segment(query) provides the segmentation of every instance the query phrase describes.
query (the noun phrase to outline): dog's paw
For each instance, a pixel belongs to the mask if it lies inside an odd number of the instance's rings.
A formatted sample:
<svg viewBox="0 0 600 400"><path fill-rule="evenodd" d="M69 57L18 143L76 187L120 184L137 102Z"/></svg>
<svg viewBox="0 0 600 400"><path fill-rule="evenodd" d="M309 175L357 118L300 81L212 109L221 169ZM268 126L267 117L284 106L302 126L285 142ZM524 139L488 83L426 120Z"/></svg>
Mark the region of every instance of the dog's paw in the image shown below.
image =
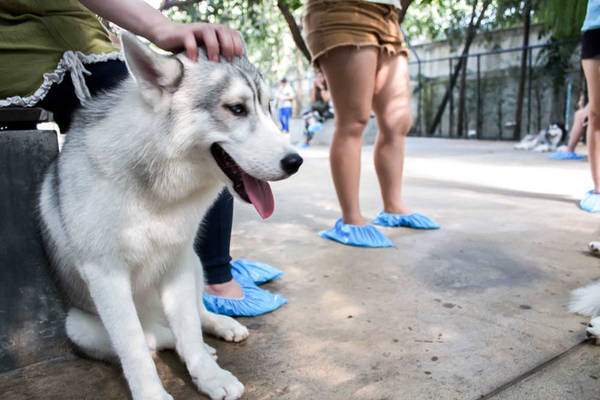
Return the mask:
<svg viewBox="0 0 600 400"><path fill-rule="evenodd" d="M216 315L216 321L215 319L213 334L227 341L232 342L239 342L244 340L249 336L249 332L246 327L235 320L233 318L221 315Z"/></svg>
<svg viewBox="0 0 600 400"><path fill-rule="evenodd" d="M215 360L217 360L217 353L216 349L209 345L205 343L204 342L204 346L208 354Z"/></svg>
<svg viewBox="0 0 600 400"><path fill-rule="evenodd" d="M228 371L217 367L212 370L212 373L207 374L204 370L203 378L196 379L196 384L199 390L209 396L213 400L235 400L240 398L244 391L244 385L232 374Z"/></svg>
<svg viewBox="0 0 600 400"><path fill-rule="evenodd" d="M600 242L596 241L592 241L594 242L590 242L588 246L590 251L593 255L598 256L600 257Z"/></svg>
<svg viewBox="0 0 600 400"><path fill-rule="evenodd" d="M586 329L586 333L589 338L595 338L596 340L596 344L600 344L600 317L596 317L591 319L590 323L588 324L588 328Z"/></svg>

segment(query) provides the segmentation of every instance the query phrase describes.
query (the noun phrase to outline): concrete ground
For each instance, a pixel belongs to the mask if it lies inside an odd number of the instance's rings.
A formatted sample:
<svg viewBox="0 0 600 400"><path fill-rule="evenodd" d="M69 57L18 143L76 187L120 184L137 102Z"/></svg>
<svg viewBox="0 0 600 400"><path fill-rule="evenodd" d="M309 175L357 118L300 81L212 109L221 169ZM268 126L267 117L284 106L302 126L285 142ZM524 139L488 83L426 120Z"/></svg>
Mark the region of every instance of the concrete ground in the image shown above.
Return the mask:
<svg viewBox="0 0 600 400"><path fill-rule="evenodd" d="M600 239L600 215L591 215L578 209L577 201L591 186L587 161L552 161L544 154L514 151L510 143L408 138L404 200L412 209L433 217L443 228L438 231L419 231L402 228L383 228L396 247L383 249L353 248L320 238L316 232L331 227L340 214L329 173L326 147L300 149L306 162L295 177L272 185L276 200L275 215L263 222L252 207L236 203L232 255L263 261L283 269L286 275L263 287L283 294L290 302L272 314L239 320L250 328L251 336L242 344L229 344L210 338L206 340L218 350L220 364L234 373L246 385L245 399L305 399L326 400L349 399L548 399L600 399L600 347L582 343L587 319L565 312L569 291L600 277L600 260L586 253L587 242ZM118 367L85 359L36 365L0 377L0 399L128 399L126 385ZM194 389L184 368L172 352L162 352L156 359L166 387L176 399L204 399ZM364 148L360 202L365 216L372 219L382 207L372 161L372 147Z"/></svg>

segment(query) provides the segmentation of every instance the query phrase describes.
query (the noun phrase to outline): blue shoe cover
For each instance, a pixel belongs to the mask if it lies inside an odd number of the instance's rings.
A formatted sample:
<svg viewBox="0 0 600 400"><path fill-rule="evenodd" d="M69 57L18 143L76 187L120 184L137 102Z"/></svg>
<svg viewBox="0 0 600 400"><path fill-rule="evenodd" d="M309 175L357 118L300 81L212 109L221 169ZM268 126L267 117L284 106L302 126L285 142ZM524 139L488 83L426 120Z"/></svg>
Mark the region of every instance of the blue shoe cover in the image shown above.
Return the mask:
<svg viewBox="0 0 600 400"><path fill-rule="evenodd" d="M244 297L240 299L231 299L211 295L205 292L203 294L203 302L207 310L217 314L232 316L238 316L249 317L261 315L275 310L284 304L289 302L278 294L274 294L268 291L261 289L252 283L248 282L238 282L242 287L244 293Z"/></svg>
<svg viewBox="0 0 600 400"><path fill-rule="evenodd" d="M571 160L579 160L584 158L584 156L576 153L574 152L569 152L557 151L557 152L550 154L549 157L550 159Z"/></svg>
<svg viewBox="0 0 600 400"><path fill-rule="evenodd" d="M276 279L284 275L284 272L272 266L259 262L241 259L231 262L231 272L235 280L239 282L246 280L252 282L257 285Z"/></svg>
<svg viewBox="0 0 600 400"><path fill-rule="evenodd" d="M580 208L591 213L600 212L600 194L597 194L590 190L585 195L583 199L581 200L580 204Z"/></svg>
<svg viewBox="0 0 600 400"><path fill-rule="evenodd" d="M420 213L402 214L391 214L381 211L373 221L374 224L389 227L408 227L418 229L439 229L440 227L437 223L430 218Z"/></svg>
<svg viewBox="0 0 600 400"><path fill-rule="evenodd" d="M392 242L373 225L360 226L356 225L344 224L341 218L336 221L336 222L333 228L319 232L319 236L337 241L343 244L362 247L393 247Z"/></svg>

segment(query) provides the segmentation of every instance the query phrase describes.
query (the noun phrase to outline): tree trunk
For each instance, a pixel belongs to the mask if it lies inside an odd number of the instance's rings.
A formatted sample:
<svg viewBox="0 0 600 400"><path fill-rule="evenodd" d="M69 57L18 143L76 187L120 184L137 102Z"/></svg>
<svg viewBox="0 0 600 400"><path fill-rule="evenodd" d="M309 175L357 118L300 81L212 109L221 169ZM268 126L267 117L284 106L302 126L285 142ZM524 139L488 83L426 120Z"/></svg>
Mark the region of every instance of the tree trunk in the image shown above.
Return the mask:
<svg viewBox="0 0 600 400"><path fill-rule="evenodd" d="M466 76L468 60L469 59L465 58L461 72L461 78L459 94L458 112L457 129L457 137L463 137L465 128L465 103L466 81Z"/></svg>
<svg viewBox="0 0 600 400"><path fill-rule="evenodd" d="M414 0L401 0L401 4L402 8L399 12L398 24L402 24L403 21L405 17L407 10L410 5Z"/></svg>
<svg viewBox="0 0 600 400"><path fill-rule="evenodd" d="M521 136L522 114L525 84L527 71L528 52L529 38L531 19L531 0L526 0L525 3L524 28L523 35L523 48L521 56L521 65L519 85L518 88L517 101L515 113L515 125L513 133L513 140L519 140Z"/></svg>
<svg viewBox="0 0 600 400"><path fill-rule="evenodd" d="M478 30L480 26L485 13L492 0L485 0L482 6L482 8L477 19L475 21L475 12L478 1L475 0L470 23L468 28L462 53L463 57L460 58L455 67L448 86L436 113L432 124L427 131L430 133L435 132L439 125L443 114L459 74L463 66L463 62L465 62L471 45L476 36Z"/></svg>
<svg viewBox="0 0 600 400"><path fill-rule="evenodd" d="M302 53L306 59L310 62L311 60L311 56L308 48L303 38L299 27L287 4L282 0L278 0L277 4L288 25L294 41L297 47Z"/></svg>

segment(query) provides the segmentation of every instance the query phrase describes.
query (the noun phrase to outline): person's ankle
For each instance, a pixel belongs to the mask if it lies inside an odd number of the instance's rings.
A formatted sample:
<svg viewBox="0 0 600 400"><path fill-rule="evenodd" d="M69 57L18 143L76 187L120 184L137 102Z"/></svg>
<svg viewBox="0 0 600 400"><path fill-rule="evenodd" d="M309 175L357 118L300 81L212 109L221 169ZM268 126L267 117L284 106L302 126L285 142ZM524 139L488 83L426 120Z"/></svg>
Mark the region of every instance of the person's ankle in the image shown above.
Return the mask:
<svg viewBox="0 0 600 400"><path fill-rule="evenodd" d="M227 282L216 284L207 284L205 287L206 294L207 293L214 296L232 299L240 299L244 297L244 293L240 285L233 279Z"/></svg>
<svg viewBox="0 0 600 400"><path fill-rule="evenodd" d="M356 216L343 216L342 220L344 224L351 225L355 225L362 226L366 225L366 222L364 218L360 215Z"/></svg>
<svg viewBox="0 0 600 400"><path fill-rule="evenodd" d="M403 203L399 204L384 206L384 212L388 213L389 214L396 214L403 215L410 214L411 212L409 208L405 205Z"/></svg>

